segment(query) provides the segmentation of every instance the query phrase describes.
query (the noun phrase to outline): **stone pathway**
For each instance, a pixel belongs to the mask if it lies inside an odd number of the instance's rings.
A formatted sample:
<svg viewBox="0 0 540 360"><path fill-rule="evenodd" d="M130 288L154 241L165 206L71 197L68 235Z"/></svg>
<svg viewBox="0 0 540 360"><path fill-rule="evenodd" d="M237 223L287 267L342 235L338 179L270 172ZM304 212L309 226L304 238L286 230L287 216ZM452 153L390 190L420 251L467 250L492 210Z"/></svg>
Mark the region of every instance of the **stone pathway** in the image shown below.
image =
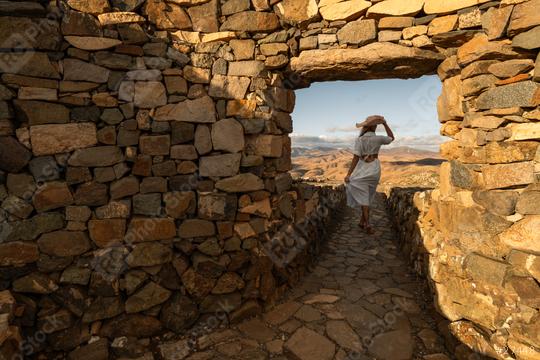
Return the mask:
<svg viewBox="0 0 540 360"><path fill-rule="evenodd" d="M382 199L378 199L372 218L377 229L376 235L366 235L358 229L355 213L350 209L345 210L340 223L328 242L311 274L304 278L301 284L289 294L282 304L261 316L228 329L217 331L199 338L196 345L199 351L185 358L192 360L221 359L272 359L321 360L343 359L352 360L377 359L389 360L412 359L442 360L451 358L444 347L442 338L436 331L437 327L432 306L425 298L423 281L413 275L393 242L394 234Z"/></svg>

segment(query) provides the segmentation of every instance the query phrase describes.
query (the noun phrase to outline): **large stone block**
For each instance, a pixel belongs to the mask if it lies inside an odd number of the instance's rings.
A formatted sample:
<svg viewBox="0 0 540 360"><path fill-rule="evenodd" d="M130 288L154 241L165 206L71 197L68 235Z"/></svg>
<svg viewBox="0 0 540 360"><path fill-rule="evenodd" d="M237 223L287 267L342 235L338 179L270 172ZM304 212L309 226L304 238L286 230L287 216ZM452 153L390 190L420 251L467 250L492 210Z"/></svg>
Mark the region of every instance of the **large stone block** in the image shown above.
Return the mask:
<svg viewBox="0 0 540 360"><path fill-rule="evenodd" d="M37 261L39 258L39 253L38 248L36 244L31 242L10 242L6 243L0 243L0 266L5 267L10 266L20 266Z"/></svg>
<svg viewBox="0 0 540 360"><path fill-rule="evenodd" d="M404 2L400 0L387 0L385 1L379 2L370 7L367 12L368 16L413 16L419 13L422 9L426 0L415 0Z"/></svg>
<svg viewBox="0 0 540 360"><path fill-rule="evenodd" d="M47 211L67 206L73 203L74 199L70 190L65 182L46 182L43 186L39 187L35 193L34 192L33 202L35 209L40 212Z"/></svg>
<svg viewBox="0 0 540 360"><path fill-rule="evenodd" d="M516 140L514 141L525 140L536 140L540 139L540 123L527 123L523 124L512 124L510 127L510 131L512 134L509 140Z"/></svg>
<svg viewBox="0 0 540 360"><path fill-rule="evenodd" d="M255 77L259 75L265 69L265 65L262 61L254 60L247 61L241 61L229 62L228 67L228 76L234 76ZM264 49L261 45L261 50ZM217 86L215 82L214 86Z"/></svg>
<svg viewBox="0 0 540 360"><path fill-rule="evenodd" d="M508 264L500 261L491 259L477 254L470 254L465 261L465 268L472 277L474 281L480 282L481 285L488 284L493 286L502 287L508 267Z"/></svg>
<svg viewBox="0 0 540 360"><path fill-rule="evenodd" d="M209 95L213 97L228 99L243 99L251 82L249 78L245 77L215 75L210 82Z"/></svg>
<svg viewBox="0 0 540 360"><path fill-rule="evenodd" d="M432 0L425 0L424 11L427 14L441 14L450 13L462 9L477 5L483 3L489 2L489 0L450 0L446 1Z"/></svg>
<svg viewBox="0 0 540 360"><path fill-rule="evenodd" d="M224 16L230 15L243 11L249 10L251 5L251 1L249 0L234 0L230 1L226 1L221 8L221 15L226 15Z"/></svg>
<svg viewBox="0 0 540 360"><path fill-rule="evenodd" d="M340 44L352 44L362 46L372 42L376 41L377 37L377 29L375 20L371 19L366 20L360 20L348 23L344 27L339 30L337 34Z"/></svg>
<svg viewBox="0 0 540 360"><path fill-rule="evenodd" d="M507 78L515 76L521 73L527 72L534 68L534 61L530 59L515 59L493 64L488 67L488 71L498 77L503 78Z"/></svg>
<svg viewBox="0 0 540 360"><path fill-rule="evenodd" d="M192 26L192 23L188 15L184 9L178 5L173 3L167 3L163 1L159 1L151 0L152 1L147 1L143 10L144 13L150 22L154 23L158 29L167 30L171 29L187 30L191 30Z"/></svg>
<svg viewBox="0 0 540 360"><path fill-rule="evenodd" d="M393 77L406 78L416 77L435 72L439 64L446 58L442 55L431 51L386 42L370 44L357 49L308 50L301 52L299 56L291 59L291 69L297 74L309 81L350 80L363 80ZM399 74L395 70L396 62L407 65L400 67ZM374 72L375 67L378 71Z"/></svg>
<svg viewBox="0 0 540 360"><path fill-rule="evenodd" d="M245 144L244 137L244 130L242 125L234 119L225 119L219 121L212 125L212 129L211 133L213 146L214 150L222 150L234 153L243 150Z"/></svg>
<svg viewBox="0 0 540 360"><path fill-rule="evenodd" d="M238 174L240 168L241 154L226 154L224 155L219 155L202 157L200 160L199 169L201 176L210 177L229 177Z"/></svg>
<svg viewBox="0 0 540 360"><path fill-rule="evenodd" d="M514 214L516 208L516 204L518 200L518 193L514 191L477 191L473 193L473 200L485 208L489 211L497 215L504 216L508 216Z"/></svg>
<svg viewBox="0 0 540 360"><path fill-rule="evenodd" d="M29 150L19 142L15 138L7 136L2 136L0 139L0 169L9 172L16 173L26 166L30 160L32 156Z"/></svg>
<svg viewBox="0 0 540 360"><path fill-rule="evenodd" d="M70 166L89 167L102 167L111 166L121 162L125 159L120 148L115 146L99 146L89 148L76 150L69 158L68 163Z"/></svg>
<svg viewBox="0 0 540 360"><path fill-rule="evenodd" d="M76 11L66 11L62 19L61 28L63 36L77 36L94 37L98 37L102 36L102 32L100 24L98 20L93 16L87 13Z"/></svg>
<svg viewBox="0 0 540 360"><path fill-rule="evenodd" d="M141 136L139 140L141 152L142 154L151 155L169 155L170 149L170 135L149 135L147 136Z"/></svg>
<svg viewBox="0 0 540 360"><path fill-rule="evenodd" d="M335 3L331 3L324 6L318 5L321 6L319 10L324 20L331 21L353 20L358 18L366 13L367 9L371 6L370 2L362 0L349 0Z"/></svg>
<svg viewBox="0 0 540 360"><path fill-rule="evenodd" d="M104 220L90 220L88 224L88 228L91 240L99 247L104 248L121 245L123 241L126 229L126 220L122 219L106 219Z"/></svg>
<svg viewBox="0 0 540 360"><path fill-rule="evenodd" d="M477 109L485 110L495 108L528 107L535 107L540 105L540 85L532 81L525 81L516 83L497 87L489 90L479 96L476 102Z"/></svg>
<svg viewBox="0 0 540 360"><path fill-rule="evenodd" d="M540 233L538 230L540 227L540 215L531 215L526 217L499 235L501 241L512 248L528 252L536 253L540 252Z"/></svg>
<svg viewBox="0 0 540 360"><path fill-rule="evenodd" d="M223 191L233 193L246 192L250 192L264 189L264 183L262 179L255 175L250 173L244 173L246 174L241 174L228 178L220 180L215 184L216 188Z"/></svg>
<svg viewBox="0 0 540 360"><path fill-rule="evenodd" d="M540 25L528 31L521 33L514 37L512 41L512 46L524 49L531 50L535 49L540 48Z"/></svg>
<svg viewBox="0 0 540 360"><path fill-rule="evenodd" d="M314 0L285 0L274 6L274 11L278 14L281 19L290 24L294 25L306 23L316 19L319 13L318 8L317 2Z"/></svg>
<svg viewBox="0 0 540 360"><path fill-rule="evenodd" d="M213 33L218 32L219 28L218 13L218 0L210 0L205 3L195 6L189 7L187 11L189 15L192 22L192 26L193 30L206 33Z"/></svg>
<svg viewBox="0 0 540 360"><path fill-rule="evenodd" d="M63 61L64 71L64 80L71 81L85 81L99 83L105 83L109 80L110 70L103 67L92 64L76 59L66 59Z"/></svg>
<svg viewBox="0 0 540 360"><path fill-rule="evenodd" d="M216 111L214 101L208 95L200 98L192 100L186 100L177 104L170 104L156 109L153 118L157 121L179 121L197 123L212 123L216 121Z"/></svg>
<svg viewBox="0 0 540 360"><path fill-rule="evenodd" d="M334 357L335 347L334 343L333 343L325 337L312 330L302 326L300 329L296 331L293 335L284 345L285 349L292 354L296 358L300 359L329 360Z"/></svg>
<svg viewBox="0 0 540 360"><path fill-rule="evenodd" d="M459 76L455 76L445 80L443 83L443 89L437 103L437 107L439 116L439 121L444 122L461 119L464 115L462 101L463 103L462 84Z"/></svg>
<svg viewBox="0 0 540 360"><path fill-rule="evenodd" d="M484 33L476 36L475 37L460 47L457 53L458 59L458 63L463 67L476 61L481 60L505 60L515 58L519 58L520 54L513 49L510 45L503 41L489 41L488 37Z"/></svg>
<svg viewBox="0 0 540 360"><path fill-rule="evenodd" d="M60 104L56 104L38 101L33 101L15 100L14 103L17 113L17 117L23 122L28 122L30 126L34 125L66 123L70 121L70 112L68 108Z"/></svg>
<svg viewBox="0 0 540 360"><path fill-rule="evenodd" d="M532 0L517 4L514 8L508 28L508 34L512 36L518 33L529 29L535 26L540 25L540 13L537 11L540 7L540 0Z"/></svg>
<svg viewBox="0 0 540 360"><path fill-rule="evenodd" d="M41 235L37 242L40 252L44 253L48 255L61 257L76 256L82 255L91 249L91 245L87 235L83 232L73 231L56 231Z"/></svg>
<svg viewBox="0 0 540 360"><path fill-rule="evenodd" d="M127 243L132 243L152 241L163 240L174 238L176 235L176 227L173 219L167 218L133 218L130 223L126 234L125 241Z"/></svg>
<svg viewBox="0 0 540 360"><path fill-rule="evenodd" d="M136 82L134 91L134 102L137 107L146 109L159 107L167 104L167 95L165 87L161 82L156 82L151 81L147 82Z"/></svg>
<svg viewBox="0 0 540 360"><path fill-rule="evenodd" d="M507 27L513 8L512 6L508 6L499 8L495 7L490 7L482 16L482 26L484 30L487 34L489 40L492 40L500 38L504 36L506 32Z"/></svg>
<svg viewBox="0 0 540 360"><path fill-rule="evenodd" d="M535 184L530 186L519 196L519 200L517 201L516 210L518 213L526 215L540 215L540 186Z"/></svg>
<svg viewBox="0 0 540 360"><path fill-rule="evenodd" d="M487 189L500 189L515 186L532 184L535 180L534 175L534 162L521 162L519 163L507 164L491 165L483 167L482 172L484 179L485 185Z"/></svg>
<svg viewBox="0 0 540 360"><path fill-rule="evenodd" d="M91 123L73 123L69 124L58 124L30 126L30 138L34 155L38 156L45 155L51 155L68 152L78 149L90 147L97 144L97 134L95 124Z"/></svg>
<svg viewBox="0 0 540 360"><path fill-rule="evenodd" d="M179 236L183 238L209 237L215 235L215 226L213 222L207 220L193 219L190 219L183 221L179 228Z"/></svg>
<svg viewBox="0 0 540 360"><path fill-rule="evenodd" d="M253 11L246 11L244 12L237 13L227 18L227 19L221 26L220 31L258 32L271 32L278 29L280 25L278 17L274 13L270 13Z"/></svg>

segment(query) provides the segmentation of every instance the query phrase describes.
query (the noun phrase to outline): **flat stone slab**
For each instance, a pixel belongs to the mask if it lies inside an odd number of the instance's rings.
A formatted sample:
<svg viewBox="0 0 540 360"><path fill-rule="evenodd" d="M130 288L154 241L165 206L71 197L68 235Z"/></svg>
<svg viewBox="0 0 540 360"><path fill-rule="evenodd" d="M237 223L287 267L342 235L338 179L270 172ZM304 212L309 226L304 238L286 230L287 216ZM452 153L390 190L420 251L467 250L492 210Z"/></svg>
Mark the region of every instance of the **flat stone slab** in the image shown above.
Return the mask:
<svg viewBox="0 0 540 360"><path fill-rule="evenodd" d="M304 50L299 57L291 58L291 70L307 82L342 80L362 80L392 78L415 78L435 72L439 64L445 59L443 55L435 52L391 43L375 43L356 49ZM303 87L302 81L298 81L297 87Z"/></svg>
<svg viewBox="0 0 540 360"><path fill-rule="evenodd" d="M335 352L335 345L325 337L307 328L303 327L296 331L292 337L284 345L286 351L290 352L294 356L300 360L332 360Z"/></svg>

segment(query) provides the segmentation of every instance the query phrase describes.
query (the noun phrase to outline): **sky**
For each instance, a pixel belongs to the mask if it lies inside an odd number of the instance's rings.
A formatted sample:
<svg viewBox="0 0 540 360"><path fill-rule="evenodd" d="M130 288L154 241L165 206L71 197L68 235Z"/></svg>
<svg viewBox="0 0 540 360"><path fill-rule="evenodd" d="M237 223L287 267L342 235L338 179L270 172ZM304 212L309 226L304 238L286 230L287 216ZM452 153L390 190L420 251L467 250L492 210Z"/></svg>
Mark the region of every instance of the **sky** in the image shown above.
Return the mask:
<svg viewBox="0 0 540 360"><path fill-rule="evenodd" d="M362 121L368 116L376 114L384 116L396 135L396 140L392 146L407 146L437 151L439 144L445 139L439 135L440 125L438 121L436 105L442 86L438 76L425 76L419 79L401 80L397 79L360 81L343 81L315 83L309 88L296 90L296 105L293 115L293 146L298 147L327 146L341 148L350 147L358 133L354 123ZM380 127L379 132L384 133L384 129Z"/></svg>

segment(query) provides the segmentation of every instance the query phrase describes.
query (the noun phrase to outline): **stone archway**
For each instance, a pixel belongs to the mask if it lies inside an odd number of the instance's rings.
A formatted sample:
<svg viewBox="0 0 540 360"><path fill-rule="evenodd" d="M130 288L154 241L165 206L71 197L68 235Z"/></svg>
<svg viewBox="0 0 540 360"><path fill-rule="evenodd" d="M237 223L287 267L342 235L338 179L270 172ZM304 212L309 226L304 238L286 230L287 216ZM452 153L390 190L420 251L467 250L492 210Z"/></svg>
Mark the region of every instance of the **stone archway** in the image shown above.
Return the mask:
<svg viewBox="0 0 540 360"><path fill-rule="evenodd" d="M65 0L57 4L10 2L0 5L0 42L1 52L0 121L1 216L0 271L7 304L23 303L63 315L68 323L55 328L48 344L57 351L69 352L90 339L90 325L102 337L130 336L141 338L160 333L164 327L181 333L201 315L217 311L216 305L226 299L228 318L233 320L254 314L284 291L288 283L302 276L327 214L316 212L326 200L330 207L338 206L339 194L290 182L290 138L295 88L330 79L408 78L437 72L444 84L439 106L442 133L453 139L440 149L449 162L441 170L442 186L433 193L426 219L433 226L425 245L430 259L430 275L441 312L452 321L454 333L476 350L498 358L524 358L540 350L538 311L539 215L538 205L540 72L538 56L539 0L419 0L409 1L319 0L227 0L145 0ZM8 323L30 328L40 320L30 313L28 323L8 315ZM294 236L297 223L307 223L300 236Z"/></svg>

